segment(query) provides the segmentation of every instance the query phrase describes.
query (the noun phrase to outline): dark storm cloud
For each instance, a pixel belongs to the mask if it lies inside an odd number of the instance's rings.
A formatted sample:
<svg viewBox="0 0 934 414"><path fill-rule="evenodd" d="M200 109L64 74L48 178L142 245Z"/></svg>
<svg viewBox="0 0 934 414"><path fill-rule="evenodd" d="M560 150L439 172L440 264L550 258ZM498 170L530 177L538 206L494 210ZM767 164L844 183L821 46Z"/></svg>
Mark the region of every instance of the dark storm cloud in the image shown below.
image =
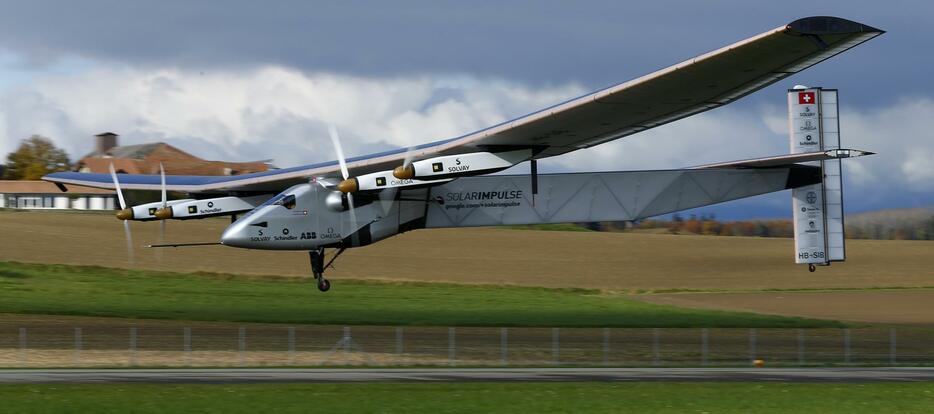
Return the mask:
<svg viewBox="0 0 934 414"><path fill-rule="evenodd" d="M934 7L926 2L879 3L788 1L754 4L746 1L654 2L552 2L530 1L504 2L399 2L219 1L209 2L175 1L141 2L111 1L16 1L0 13L0 47L24 54L34 64L44 64L67 54L137 65L177 66L207 70L241 65L280 64L308 71L320 70L369 75L452 72L509 78L539 85L578 81L590 87L599 87L631 78L805 16L826 14L841 16L889 30L889 34L801 75L800 79L835 79L838 84L872 84L867 89L884 88L890 96L922 92L934 59L927 51L933 39L927 24Z"/></svg>

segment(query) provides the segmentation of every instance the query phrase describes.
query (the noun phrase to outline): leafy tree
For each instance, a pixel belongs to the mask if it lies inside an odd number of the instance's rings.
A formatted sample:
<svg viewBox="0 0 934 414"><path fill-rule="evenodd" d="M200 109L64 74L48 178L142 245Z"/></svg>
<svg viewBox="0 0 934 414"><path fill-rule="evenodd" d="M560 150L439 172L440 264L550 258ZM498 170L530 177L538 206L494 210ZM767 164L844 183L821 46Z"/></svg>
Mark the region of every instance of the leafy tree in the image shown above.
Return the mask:
<svg viewBox="0 0 934 414"><path fill-rule="evenodd" d="M8 154L3 176L4 179L21 180L36 180L49 173L60 171L65 171L69 169L69 160L65 151L56 147L49 139L38 135L34 135L24 140L14 152Z"/></svg>

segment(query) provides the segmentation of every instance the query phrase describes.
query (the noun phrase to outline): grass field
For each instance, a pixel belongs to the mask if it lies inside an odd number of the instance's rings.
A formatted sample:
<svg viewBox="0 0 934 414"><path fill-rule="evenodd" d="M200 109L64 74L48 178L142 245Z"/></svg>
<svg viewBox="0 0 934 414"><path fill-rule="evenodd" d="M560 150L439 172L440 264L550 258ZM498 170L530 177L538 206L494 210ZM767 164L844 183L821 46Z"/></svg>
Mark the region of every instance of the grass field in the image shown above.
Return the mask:
<svg viewBox="0 0 934 414"><path fill-rule="evenodd" d="M101 413L192 413L196 412L251 413L258 412L295 413L319 412L334 413L359 413L382 412L427 413L467 412L500 413L529 412L539 413L578 412L594 413L645 412L668 413L741 413L758 412L781 413L929 413L934 405L934 383L815 384L757 383L636 383L449 383L435 384L413 383L361 384L163 385L126 384L112 385L0 385L0 398L5 412L56 413L88 412Z"/></svg>
<svg viewBox="0 0 934 414"><path fill-rule="evenodd" d="M776 314L848 321L857 323L880 324L900 324L930 327L934 327L934 289L881 289L871 290L812 291L696 293L641 295L639 299L648 302L690 308L738 310L757 313Z"/></svg>
<svg viewBox="0 0 934 414"><path fill-rule="evenodd" d="M296 292L286 292L338 310L346 307L346 300L333 304L334 297L353 298L360 283L345 280L440 282L492 286L506 285L598 289L605 294L637 294L629 298L684 307L698 307L872 323L907 323L934 326L934 314L930 306L934 283L934 241L848 240L848 262L811 272L793 264L791 239L604 233L581 231L541 231L494 228L416 230L361 249L351 249L327 272L335 287L326 297L312 294L312 288L302 281ZM134 262L129 265L120 223L109 214L82 212L37 212L0 210L0 261L105 266L184 273L199 272L307 277L309 273L307 255L302 252L276 252L235 249L218 246L182 249L135 249ZM213 241L229 223L223 218L168 223L168 240L182 242ZM157 223L132 223L136 245L157 240ZM422 299L404 295L414 284L392 290L394 297ZM451 309L439 298L430 298L424 303L441 304L440 310ZM598 308L585 307L575 320L590 318L589 312ZM559 310L540 319L564 321ZM509 299L493 294L480 303ZM517 315L532 313L521 308ZM693 292L690 296L671 294Z"/></svg>
<svg viewBox="0 0 934 414"><path fill-rule="evenodd" d="M607 295L595 290L413 283L397 283L343 280L336 281L334 289L326 294L319 293L309 279L239 276L219 274L185 274L60 265L43 265L0 262L0 313L76 315L158 319L319 324L478 326L549 326L642 327L813 327L843 326L837 322L709 310L695 310L635 301L618 295Z"/></svg>

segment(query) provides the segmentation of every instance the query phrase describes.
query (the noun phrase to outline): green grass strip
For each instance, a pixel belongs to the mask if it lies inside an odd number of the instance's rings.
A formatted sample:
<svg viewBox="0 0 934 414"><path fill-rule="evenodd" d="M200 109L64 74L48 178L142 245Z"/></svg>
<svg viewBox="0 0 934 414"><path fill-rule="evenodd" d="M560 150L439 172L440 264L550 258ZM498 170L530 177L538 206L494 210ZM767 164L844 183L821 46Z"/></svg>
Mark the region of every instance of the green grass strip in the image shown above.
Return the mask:
<svg viewBox="0 0 934 414"><path fill-rule="evenodd" d="M757 412L780 413L929 413L934 405L934 383L880 383L858 384L806 383L687 383L637 382L633 383L433 383L195 385L107 384L85 385L0 385L0 398L5 412L26 413L250 413L265 412L288 413L354 413L397 412L410 414L425 413L621 413L746 413Z"/></svg>
<svg viewBox="0 0 934 414"><path fill-rule="evenodd" d="M96 267L0 262L0 313L73 315L155 319L283 323L375 325L603 327L840 327L838 322L747 313L689 309L647 303L613 295L602 295L597 290L444 284L440 283L401 283L335 280L331 292L319 293L310 279L137 271Z"/></svg>

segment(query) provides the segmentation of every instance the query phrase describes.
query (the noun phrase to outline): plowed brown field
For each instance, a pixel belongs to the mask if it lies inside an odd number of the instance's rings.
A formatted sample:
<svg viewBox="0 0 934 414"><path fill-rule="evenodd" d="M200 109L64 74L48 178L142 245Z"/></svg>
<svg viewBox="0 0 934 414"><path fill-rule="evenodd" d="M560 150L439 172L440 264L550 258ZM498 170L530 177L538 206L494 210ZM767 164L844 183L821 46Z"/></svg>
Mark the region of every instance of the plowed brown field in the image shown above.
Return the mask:
<svg viewBox="0 0 934 414"><path fill-rule="evenodd" d="M349 250L328 273L334 281L343 278L433 281L464 283L501 283L536 286L597 288L615 291L681 289L724 290L756 290L772 288L846 288L934 286L934 242L848 240L848 261L812 273L793 263L793 241L788 239L581 232L536 231L489 228L424 230L410 232L364 248ZM132 223L135 251L133 265L128 263L121 223L108 214L1 211L0 216L0 260L169 270L307 276L310 272L306 253L245 250L220 246L150 249L141 246L158 241L158 223ZM168 222L167 240L175 242L215 241L229 221L218 219Z"/></svg>

